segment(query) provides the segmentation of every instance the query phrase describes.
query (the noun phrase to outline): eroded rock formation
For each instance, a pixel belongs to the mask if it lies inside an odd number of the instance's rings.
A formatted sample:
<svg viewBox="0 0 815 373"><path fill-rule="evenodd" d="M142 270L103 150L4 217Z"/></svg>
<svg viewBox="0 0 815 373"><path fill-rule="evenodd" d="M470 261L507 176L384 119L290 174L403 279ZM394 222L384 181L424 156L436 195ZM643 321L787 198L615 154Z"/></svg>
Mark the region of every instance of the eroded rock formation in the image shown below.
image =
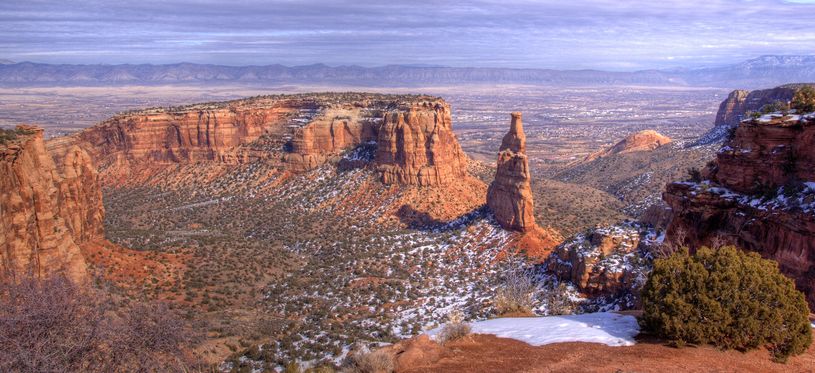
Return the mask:
<svg viewBox="0 0 815 373"><path fill-rule="evenodd" d="M219 103L199 104L176 108L160 108L121 114L76 135L51 141L48 147L61 153L76 145L88 152L105 174L127 175L132 168L163 164L204 162L245 163L262 159L294 172L307 171L341 158L344 153L364 145L376 146L375 159L368 160L386 184L436 185L449 182L466 174L466 158L453 133L449 105L439 98L427 96L325 93L316 94L268 96Z"/></svg>
<svg viewBox="0 0 815 373"><path fill-rule="evenodd" d="M607 227L599 227L577 235L556 247L545 263L545 267L561 280L573 283L581 293L591 296L603 295L608 296L618 295L622 292L628 292L636 295L644 284L647 271L650 265L643 257L652 245L655 238L652 232L637 224L630 223Z"/></svg>
<svg viewBox="0 0 815 373"><path fill-rule="evenodd" d="M458 179L466 175L466 157L453 133L450 107L444 102L430 102L402 111L393 111L385 114L381 125L377 130L377 148L375 161L383 182L387 184L399 183L417 185L430 185L445 184Z"/></svg>
<svg viewBox="0 0 815 373"><path fill-rule="evenodd" d="M673 217L668 227L667 241L678 245L686 245L692 249L705 245L715 247L732 244L744 249L756 251L778 262L782 271L796 280L798 288L806 292L811 307L815 308L815 182L815 116L801 118L793 117L778 118L771 121L755 120L744 121L736 128L733 138L718 152L716 161L703 172L704 180L668 184L663 198L673 210Z"/></svg>
<svg viewBox="0 0 815 373"><path fill-rule="evenodd" d="M725 100L721 103L717 112L714 128L700 138L699 144L709 144L726 141L728 135L742 120L747 119L748 112L755 112L760 110L766 105L778 102L789 102L792 98L797 89L802 84L790 84L770 89L756 90L752 91L740 90L735 90L731 92Z"/></svg>
<svg viewBox="0 0 815 373"><path fill-rule="evenodd" d="M586 157L584 161L588 161L617 154L622 154L641 151L651 151L661 146L672 142L671 139L653 130L644 130L639 132L629 135L615 145L592 154Z"/></svg>
<svg viewBox="0 0 815 373"><path fill-rule="evenodd" d="M487 205L503 228L524 232L533 229L535 225L533 210L533 199L531 191L531 177L527 157L525 153L526 138L523 129L521 113L514 111L509 132L503 138L498 155L496 175L488 190L487 199Z"/></svg>
<svg viewBox="0 0 815 373"><path fill-rule="evenodd" d="M39 276L62 273L77 281L84 281L88 276L86 266L78 245L102 235L104 213L96 169L89 155L78 147L71 147L54 157L46 151L41 128L18 126L19 138L0 145L0 166L3 176L0 180L0 254L3 276L14 276L29 273Z"/></svg>

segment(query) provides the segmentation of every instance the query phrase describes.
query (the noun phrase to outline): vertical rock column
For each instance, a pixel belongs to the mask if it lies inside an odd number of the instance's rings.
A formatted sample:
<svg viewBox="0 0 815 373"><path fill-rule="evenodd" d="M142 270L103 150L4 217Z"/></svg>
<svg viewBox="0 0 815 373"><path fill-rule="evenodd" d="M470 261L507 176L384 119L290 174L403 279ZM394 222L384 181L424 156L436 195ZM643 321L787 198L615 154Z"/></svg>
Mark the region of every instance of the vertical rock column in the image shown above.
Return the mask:
<svg viewBox="0 0 815 373"><path fill-rule="evenodd" d="M531 191L531 177L528 164L528 159L525 153L525 145L526 139L523 129L521 112L513 112L510 130L504 137L498 154L496 175L488 190L487 199L487 204L501 226L507 229L523 232L529 231L535 227L533 211L533 199Z"/></svg>

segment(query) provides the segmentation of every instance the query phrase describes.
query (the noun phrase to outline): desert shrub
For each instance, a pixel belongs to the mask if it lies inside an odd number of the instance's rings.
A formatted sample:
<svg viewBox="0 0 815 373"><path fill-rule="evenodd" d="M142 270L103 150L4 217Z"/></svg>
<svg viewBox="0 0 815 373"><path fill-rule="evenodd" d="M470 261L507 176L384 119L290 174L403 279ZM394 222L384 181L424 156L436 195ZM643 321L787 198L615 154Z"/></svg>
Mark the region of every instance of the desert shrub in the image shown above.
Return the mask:
<svg viewBox="0 0 815 373"><path fill-rule="evenodd" d="M688 180L694 182L698 183L702 181L702 176L701 172L698 168L692 167L694 168L690 168L687 170L689 178Z"/></svg>
<svg viewBox="0 0 815 373"><path fill-rule="evenodd" d="M783 101L775 101L771 103L764 105L760 110L761 113L765 114L769 113L780 112L784 113L790 110L789 104Z"/></svg>
<svg viewBox="0 0 815 373"><path fill-rule="evenodd" d="M125 371L132 372L170 370L179 372L196 362L184 358L182 346L190 342L182 322L166 306L150 303L119 307L104 293L85 286L78 286L60 275L41 280L26 277L14 282L0 282L0 347L0 371L29 372L55 372L72 371L95 372Z"/></svg>
<svg viewBox="0 0 815 373"><path fill-rule="evenodd" d="M532 314L533 298L537 291L537 287L533 282L531 277L523 270L522 265L519 260L510 259L508 264L509 268L505 274L503 282L497 291L494 301L495 308L498 315L503 315L513 313Z"/></svg>
<svg viewBox="0 0 815 373"><path fill-rule="evenodd" d="M807 85L797 90L791 102L791 107L797 110L798 113L807 113L815 111L815 88Z"/></svg>
<svg viewBox="0 0 815 373"><path fill-rule="evenodd" d="M725 349L747 350L765 346L771 351L776 361L783 362L789 356L803 353L811 343L812 337L808 317L808 308L803 294L795 289L793 281L781 274L775 262L763 259L756 253L747 253L730 246L714 250L702 247L695 255L689 255L685 249L665 259L657 259L642 293L644 313L640 321L644 329L652 332L678 346L688 343L697 344L712 344Z"/></svg>
<svg viewBox="0 0 815 373"><path fill-rule="evenodd" d="M342 372L349 373L388 373L393 372L395 366L394 361L394 356L389 352L382 349L371 351L366 348L362 348L348 356L343 367Z"/></svg>
<svg viewBox="0 0 815 373"><path fill-rule="evenodd" d="M448 322L443 326L438 335L438 341L442 344L460 339L470 334L471 332L471 326L463 321L463 315L457 311L450 314Z"/></svg>
<svg viewBox="0 0 815 373"><path fill-rule="evenodd" d="M30 135L34 132L25 128L20 128L8 129L0 128L0 144L4 144L16 140L20 136Z"/></svg>
<svg viewBox="0 0 815 373"><path fill-rule="evenodd" d="M321 365L319 366L310 368L305 371L305 373L335 373L336 371L333 366L329 365Z"/></svg>
<svg viewBox="0 0 815 373"><path fill-rule="evenodd" d="M299 373L303 372L299 364L295 361L288 363L284 368L283 372L286 373Z"/></svg>
<svg viewBox="0 0 815 373"><path fill-rule="evenodd" d="M577 304L572 299L569 293L569 289L565 283L561 282L554 288L546 293L544 298L547 306L547 315L565 315L574 314L577 310Z"/></svg>

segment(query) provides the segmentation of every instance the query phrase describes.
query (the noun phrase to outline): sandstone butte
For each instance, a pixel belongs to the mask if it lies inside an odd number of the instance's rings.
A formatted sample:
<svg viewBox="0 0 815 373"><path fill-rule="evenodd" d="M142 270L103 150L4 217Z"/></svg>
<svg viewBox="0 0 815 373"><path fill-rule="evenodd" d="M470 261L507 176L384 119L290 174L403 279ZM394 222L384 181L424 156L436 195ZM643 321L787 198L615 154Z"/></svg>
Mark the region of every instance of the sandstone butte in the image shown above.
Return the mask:
<svg viewBox="0 0 815 373"><path fill-rule="evenodd" d="M583 161L588 161L617 154L622 154L643 151L650 151L664 145L673 142L670 138L659 133L653 130L643 130L627 136L623 140L608 148L601 150L586 157Z"/></svg>
<svg viewBox="0 0 815 373"><path fill-rule="evenodd" d="M815 219L812 211L762 204L762 195L795 181L815 181L815 119L805 119L790 121L779 120L766 122L755 120L742 121L738 126L733 136L717 154L717 159L702 172L705 183L682 182L669 184L662 197L674 212L667 230L667 241L694 249L704 245L715 247L728 244L758 252L763 256L778 261L781 271L795 279L799 289L805 292L811 308L815 308Z"/></svg>
<svg viewBox="0 0 815 373"><path fill-rule="evenodd" d="M53 155L46 150L41 129L27 126L18 126L19 137L0 145L0 174L4 176L0 180L0 258L2 278L30 272L37 277L55 273L62 273L79 282L87 281L88 277L85 261L81 255L79 245L102 235L104 213L97 171L90 156L78 146L65 147Z"/></svg>

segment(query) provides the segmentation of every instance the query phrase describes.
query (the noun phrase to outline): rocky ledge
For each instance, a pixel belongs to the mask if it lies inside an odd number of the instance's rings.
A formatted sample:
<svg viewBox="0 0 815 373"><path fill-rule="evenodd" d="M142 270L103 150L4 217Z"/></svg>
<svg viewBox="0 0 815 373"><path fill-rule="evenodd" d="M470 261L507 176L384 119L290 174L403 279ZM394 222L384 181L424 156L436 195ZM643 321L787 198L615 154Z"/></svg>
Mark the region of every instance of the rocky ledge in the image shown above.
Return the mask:
<svg viewBox="0 0 815 373"><path fill-rule="evenodd" d="M560 281L573 284L578 292L607 308L634 308L638 305L639 293L650 271L654 248L658 247L662 239L654 230L635 222L626 222L618 225L594 228L576 235L557 246L542 267L549 273L553 274Z"/></svg>
<svg viewBox="0 0 815 373"><path fill-rule="evenodd" d="M641 151L651 151L663 145L671 143L672 139L653 130L643 130L627 136L622 140L612 146L589 155L582 161L587 162L599 158L605 157L617 154L623 154Z"/></svg>
<svg viewBox="0 0 815 373"><path fill-rule="evenodd" d="M711 163L695 180L669 184L662 197L673 210L666 240L676 246L686 246L693 250L703 245L715 247L732 244L744 249L755 251L778 262L782 272L795 279L799 289L805 292L810 306L815 310L815 149L815 114L789 115L771 113L761 117L741 122L729 142L718 152L716 161Z"/></svg>

